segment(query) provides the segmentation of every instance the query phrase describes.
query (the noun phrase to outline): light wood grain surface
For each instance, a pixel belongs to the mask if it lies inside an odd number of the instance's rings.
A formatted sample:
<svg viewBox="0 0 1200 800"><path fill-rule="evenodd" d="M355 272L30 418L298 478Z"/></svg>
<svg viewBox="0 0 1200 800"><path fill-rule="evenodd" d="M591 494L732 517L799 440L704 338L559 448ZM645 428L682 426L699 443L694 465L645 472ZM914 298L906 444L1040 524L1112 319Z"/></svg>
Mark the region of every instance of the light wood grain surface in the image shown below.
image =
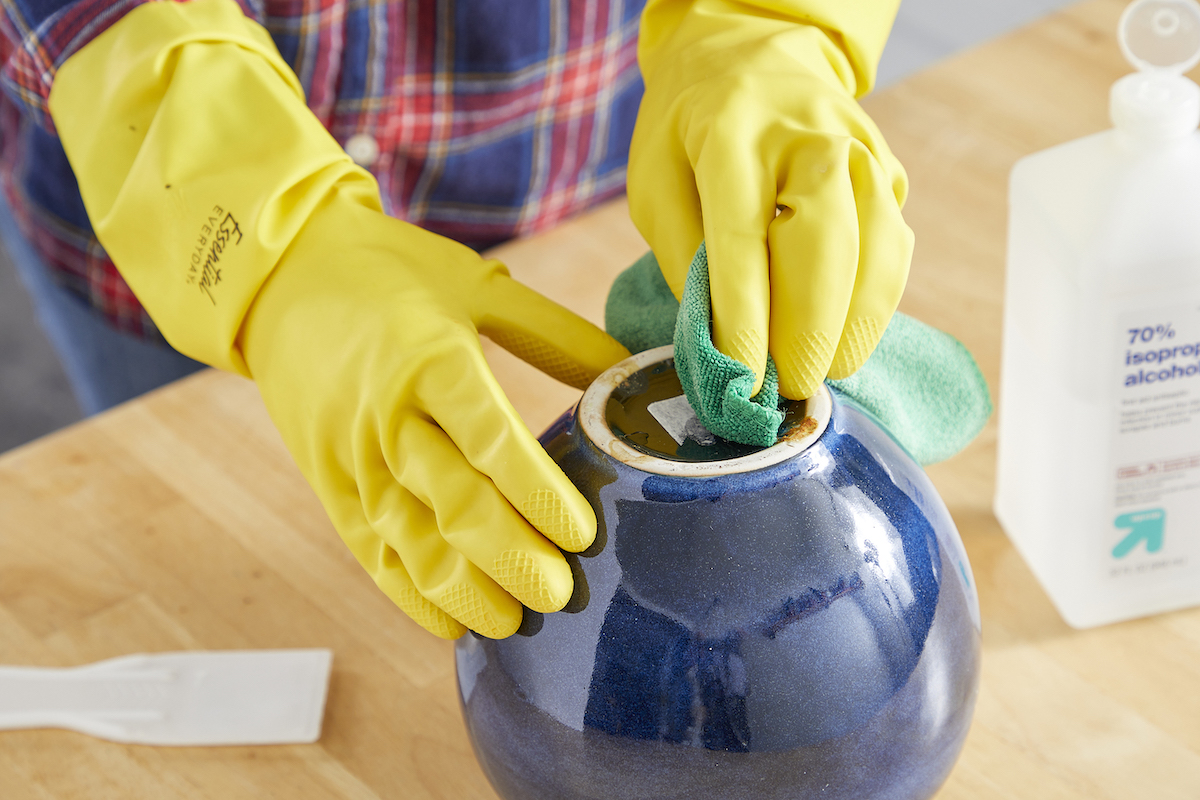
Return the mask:
<svg viewBox="0 0 1200 800"><path fill-rule="evenodd" d="M136 651L329 646L336 654L323 739L310 746L165 749L117 745L58 731L0 733L0 795L4 800L130 798L402 798L406 800L495 800L473 757L459 717L450 645L424 634L378 593L344 548L274 432L252 383L211 371L0 457L0 664L71 665ZM976 717L961 760L938 797L944 800L1003 798L1200 798L1200 609L1081 632L1063 623L990 514L995 438L994 422L965 453L929 470L963 534L979 583L984 625L984 669ZM956 335L972 349L992 387L997 387L1007 172L1019 156L1106 127L1109 84L1126 71L1113 36L1122 0L1092 0L904 82L865 102L912 177L907 214L919 241L903 309ZM615 274L646 249L619 200L538 237L499 248L515 275L599 323L606 289ZM497 374L531 427L538 431L578 396L488 346Z"/></svg>

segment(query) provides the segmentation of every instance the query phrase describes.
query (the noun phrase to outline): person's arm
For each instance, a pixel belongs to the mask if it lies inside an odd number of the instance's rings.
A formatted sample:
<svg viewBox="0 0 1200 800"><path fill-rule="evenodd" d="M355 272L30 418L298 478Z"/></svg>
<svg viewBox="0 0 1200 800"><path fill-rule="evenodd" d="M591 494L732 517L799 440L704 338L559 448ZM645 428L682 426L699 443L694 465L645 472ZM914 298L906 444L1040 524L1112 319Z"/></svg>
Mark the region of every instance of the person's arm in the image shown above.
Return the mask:
<svg viewBox="0 0 1200 800"><path fill-rule="evenodd" d="M572 575L558 548L582 551L595 537L594 512L530 434L491 375L478 343L482 332L549 374L581 388L627 351L596 327L509 278L502 264L482 259L469 248L382 214L376 181L351 161L305 105L300 85L264 30L230 0L195 0L187 3L157 2L138 7L65 61L54 79L48 103L98 238L171 345L195 359L254 378L291 453L352 552L384 592L421 625L443 637L456 637L469 628L494 638L513 634L522 619L522 603L540 612L561 609L572 593Z"/></svg>
<svg viewBox="0 0 1200 800"><path fill-rule="evenodd" d="M0 70L0 86L17 103L25 117L53 133L55 128L49 109L49 97L59 68L81 49L123 19L126 14L143 5L162 0L40 0L36 3L20 2L3 3L0 13L0 29L10 45L7 59ZM246 17L261 23L255 3L250 0L233 0Z"/></svg>
<svg viewBox="0 0 1200 800"><path fill-rule="evenodd" d="M899 0L649 0L642 19L639 59L646 87L631 148L628 190L632 218L648 241L673 292L680 296L689 264L701 241L706 244L711 283L714 344L756 371L761 385L768 352L776 359L782 393L795 399L811 396L825 377L846 378L869 357L900 300L911 256L913 237L900 212L907 190L905 173L855 98L869 91Z"/></svg>

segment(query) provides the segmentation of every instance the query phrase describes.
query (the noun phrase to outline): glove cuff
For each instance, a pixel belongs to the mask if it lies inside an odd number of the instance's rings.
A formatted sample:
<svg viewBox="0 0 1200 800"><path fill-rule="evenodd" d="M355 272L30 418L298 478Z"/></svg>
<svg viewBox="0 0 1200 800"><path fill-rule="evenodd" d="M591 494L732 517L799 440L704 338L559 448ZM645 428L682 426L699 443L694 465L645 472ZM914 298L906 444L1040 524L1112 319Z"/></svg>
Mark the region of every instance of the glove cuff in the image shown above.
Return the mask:
<svg viewBox="0 0 1200 800"><path fill-rule="evenodd" d="M764 40L793 30L798 26L808 26L821 33L818 49L828 64L820 65L792 46L789 53L806 63L811 70L859 98L874 86L877 66L899 7L899 0L685 0L650 0L643 11L639 40L638 57L644 80L649 85L658 69L678 64L681 58L688 60L686 71L707 71L703 63L714 61L736 64L743 59L734 49L752 40ZM691 59L697 50L712 50L711 58Z"/></svg>
<svg viewBox="0 0 1200 800"><path fill-rule="evenodd" d="M249 375L236 341L243 320L258 291L315 208L341 183L352 182L365 205L380 208L375 180L352 161L306 106L301 86L262 27L247 18L233 0L196 0L186 3L164 2L140 6L69 59L58 72L49 106L97 237L167 340L181 352L207 364Z"/></svg>

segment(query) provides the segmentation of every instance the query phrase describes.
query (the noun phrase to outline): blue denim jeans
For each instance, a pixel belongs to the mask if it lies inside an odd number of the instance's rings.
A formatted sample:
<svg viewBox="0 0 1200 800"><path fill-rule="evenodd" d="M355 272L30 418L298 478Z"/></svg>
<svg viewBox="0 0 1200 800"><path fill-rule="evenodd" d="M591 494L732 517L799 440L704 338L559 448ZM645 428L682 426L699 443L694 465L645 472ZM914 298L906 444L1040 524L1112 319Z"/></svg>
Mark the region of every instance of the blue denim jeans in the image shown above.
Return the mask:
<svg viewBox="0 0 1200 800"><path fill-rule="evenodd" d="M0 191L0 237L33 301L37 316L60 359L79 404L85 414L92 415L201 369L203 365L164 345L148 342L109 327L103 317L92 310L81 300L54 282L47 267L16 225L4 196Z"/></svg>

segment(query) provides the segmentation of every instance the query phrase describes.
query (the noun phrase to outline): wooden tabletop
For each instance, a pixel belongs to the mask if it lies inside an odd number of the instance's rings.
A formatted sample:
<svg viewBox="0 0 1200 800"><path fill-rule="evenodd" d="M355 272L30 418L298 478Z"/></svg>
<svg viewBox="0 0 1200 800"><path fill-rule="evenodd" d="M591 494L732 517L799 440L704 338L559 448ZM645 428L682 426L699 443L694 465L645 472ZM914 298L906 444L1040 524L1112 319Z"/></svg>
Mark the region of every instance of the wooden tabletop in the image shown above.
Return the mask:
<svg viewBox="0 0 1200 800"><path fill-rule="evenodd" d="M458 712L450 644L424 634L380 594L346 551L281 444L251 382L210 371L0 457L0 664L72 665L138 651L321 646L336 651L323 739L309 746L174 749L116 745L61 731L0 732L0 796L5 800L131 798L401 798L405 800L495 800L474 760ZM1003 798L1200 798L1200 609L1079 632L1066 627L990 513L995 454L994 421L964 453L929 470L961 530L978 579L984 626L983 676L975 720L960 761L938 797L944 800ZM1019 156L1107 127L1107 94L1111 82L1127 71L1113 35L1124 0L1091 0L916 76L864 103L909 171L913 189L905 212L918 237L904 310L957 336L973 351L994 391L998 377L1007 172ZM598 322L611 278L646 249L619 200L540 236L498 249L516 276ZM497 374L531 427L538 431L578 396L489 346Z"/></svg>

